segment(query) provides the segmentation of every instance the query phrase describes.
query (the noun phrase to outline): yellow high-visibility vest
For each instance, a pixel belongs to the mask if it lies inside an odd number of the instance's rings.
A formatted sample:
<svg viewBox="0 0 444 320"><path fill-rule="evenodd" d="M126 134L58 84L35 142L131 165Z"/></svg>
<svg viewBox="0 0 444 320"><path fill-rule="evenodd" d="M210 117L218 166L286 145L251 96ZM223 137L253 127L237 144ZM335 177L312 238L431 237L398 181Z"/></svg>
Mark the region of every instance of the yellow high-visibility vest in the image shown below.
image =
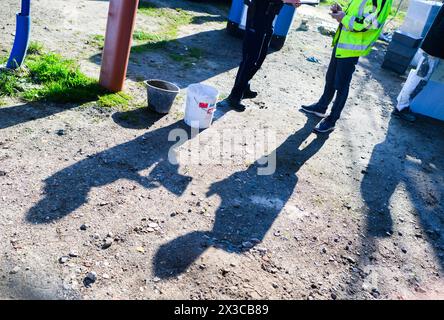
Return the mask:
<svg viewBox="0 0 444 320"><path fill-rule="evenodd" d="M333 46L336 46L336 57L341 58L365 56L369 54L373 45L378 39L382 31L384 25L391 11L392 4L392 0L351 0L346 10L344 11L346 15L343 19L333 40Z"/></svg>

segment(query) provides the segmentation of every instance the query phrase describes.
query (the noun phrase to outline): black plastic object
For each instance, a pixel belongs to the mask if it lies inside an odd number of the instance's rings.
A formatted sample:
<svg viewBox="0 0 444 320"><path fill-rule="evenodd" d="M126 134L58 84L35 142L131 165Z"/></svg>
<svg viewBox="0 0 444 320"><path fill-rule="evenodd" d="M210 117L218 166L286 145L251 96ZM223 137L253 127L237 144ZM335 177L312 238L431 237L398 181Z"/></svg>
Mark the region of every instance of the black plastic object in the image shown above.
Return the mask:
<svg viewBox="0 0 444 320"><path fill-rule="evenodd" d="M154 79L145 82L147 86L148 98L148 106L156 112L161 114L165 114L169 113L176 97L180 91L180 88L176 85L172 83L166 81Z"/></svg>

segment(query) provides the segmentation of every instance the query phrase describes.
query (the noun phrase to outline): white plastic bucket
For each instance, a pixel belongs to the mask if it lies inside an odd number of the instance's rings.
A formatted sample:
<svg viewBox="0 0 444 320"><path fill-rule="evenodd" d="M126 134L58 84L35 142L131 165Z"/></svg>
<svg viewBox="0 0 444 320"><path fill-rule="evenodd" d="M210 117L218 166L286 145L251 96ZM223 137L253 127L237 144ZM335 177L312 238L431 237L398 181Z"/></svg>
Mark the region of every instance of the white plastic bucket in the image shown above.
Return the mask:
<svg viewBox="0 0 444 320"><path fill-rule="evenodd" d="M212 123L214 114L219 95L219 91L215 88L207 85L201 84L193 84L188 87L187 92L187 96L185 110L185 116L184 120L187 125L194 128L204 129L210 127Z"/></svg>

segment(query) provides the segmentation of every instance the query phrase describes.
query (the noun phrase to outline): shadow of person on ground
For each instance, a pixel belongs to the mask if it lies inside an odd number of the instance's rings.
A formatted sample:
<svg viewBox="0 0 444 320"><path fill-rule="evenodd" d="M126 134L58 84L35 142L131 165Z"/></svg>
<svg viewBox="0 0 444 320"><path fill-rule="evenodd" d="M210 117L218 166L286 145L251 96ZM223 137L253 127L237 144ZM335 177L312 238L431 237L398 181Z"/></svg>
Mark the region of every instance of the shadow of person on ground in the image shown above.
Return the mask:
<svg viewBox="0 0 444 320"><path fill-rule="evenodd" d="M0 107L0 130L15 126L16 125L48 117L55 114L63 112L67 110L73 109L79 106L78 104L67 104L61 105L50 103L42 103L37 102L5 107Z"/></svg>
<svg viewBox="0 0 444 320"><path fill-rule="evenodd" d="M391 236L393 232L393 219L390 207L391 198L400 184L404 184L421 222L424 231L431 230L442 230L433 237L427 237L434 247L443 246L444 216L443 206L438 205L443 201L444 188L436 179L442 180L444 167L442 156L444 152L444 132L443 124L429 119L421 119L421 123L410 125L394 116L390 121L388 130L385 140L374 148L370 161L361 185L361 193L368 210L367 223L367 235L371 238L378 238ZM433 149L421 147L428 142L433 144L437 147ZM431 130L434 126L442 130ZM441 263L444 267L443 261L441 257Z"/></svg>
<svg viewBox="0 0 444 320"><path fill-rule="evenodd" d="M444 152L444 132L443 124L433 120L424 118L419 122L413 125L405 122L393 116L390 120L388 131L384 141L375 146L361 185L361 194L366 206L366 226L361 252L365 252L360 258L358 265L361 270L376 263L378 247L377 240L385 238L396 238L400 248L404 248L403 239L395 230L399 228L394 224L402 219L409 220L409 216L394 216L393 207L401 205L392 202L397 189L401 185L405 186L409 200L413 204L413 209L404 212L416 217L421 227L423 236L430 244L434 251L441 268L444 268L444 210L441 204L444 200L444 164L442 156ZM351 275L349 294L353 295L360 291L363 280L361 273ZM433 144L436 148L423 148L423 144ZM435 126L438 130L431 129Z"/></svg>
<svg viewBox="0 0 444 320"><path fill-rule="evenodd" d="M362 291L362 285L364 281L369 281L369 271L377 262L378 241L387 238L393 238L403 248L402 240L397 232L399 217L393 211L393 197L399 187L405 186L409 199L413 204L415 209L409 212L417 217L424 233L424 237L433 247L441 268L444 267L444 210L438 204L443 201L444 187L443 175L444 165L442 155L444 151L444 131L443 124L431 119L420 117L415 124L407 123L390 114L397 103L397 96L402 87L404 80L392 72L381 68L384 56L386 45L376 44L376 49L365 59L361 59L360 64L367 73L367 77L375 79L381 86L382 92L378 93L375 103L382 109L377 112L373 110L368 111L368 120L374 128L380 128L380 121L377 117L390 118L386 135L384 141L374 147L369 163L361 183L360 192L365 205L363 212L366 216L364 236L362 239L361 248L357 249L361 254L354 269L360 271L350 273L347 288L348 297L355 296ZM365 95L368 87L363 85L357 93ZM346 136L353 137L353 132L348 132ZM379 295L378 291L372 294Z"/></svg>
<svg viewBox="0 0 444 320"><path fill-rule="evenodd" d="M169 133L175 129L181 129L188 132L188 128L181 120L168 126L148 132L135 139L91 156L54 174L45 180L44 198L28 211L26 218L28 222L35 223L49 223L60 219L68 215L87 202L88 193L94 188L104 186L121 179L127 179L135 182L148 189L163 186L175 195L181 195L191 180L191 178L178 173L179 166L170 164L168 157L171 147L179 147L176 141L168 141ZM154 114L146 115L145 126L149 126L160 120L161 116ZM131 119L127 119L122 114L115 116L116 121L122 123L126 122L127 126L132 126ZM149 168L155 166L148 176L139 175L139 171Z"/></svg>
<svg viewBox="0 0 444 320"><path fill-rule="evenodd" d="M309 118L304 127L291 136L280 146L268 156L268 160L273 159L273 153L276 157L276 171L270 175L258 175L259 171L263 166L257 162L244 171L235 173L226 179L215 183L211 187L207 196L218 195L222 202L216 213L216 218L212 231L195 231L179 237L168 243L161 246L157 252L153 262L154 272L157 277L164 278L174 277L182 273L210 246L233 252L240 253L251 248L256 244L262 241L275 220L293 193L298 181L297 173L302 166L321 149L328 138L327 135L318 136L306 147L301 151L297 148L312 134L312 130L319 120Z"/></svg>
<svg viewBox="0 0 444 320"><path fill-rule="evenodd" d="M175 195L181 196L193 178L179 174L179 165L172 162L176 160L174 156L174 151L198 133L185 124L182 119L165 127L150 131L135 139L91 156L54 174L45 180L44 198L28 211L26 218L29 223L49 223L61 219L74 211L87 202L87 197L92 188L104 186L121 179L125 179L133 181L148 189L154 189L162 186ZM122 127L136 129L147 129L164 117L146 108L113 114L113 120ZM148 176L140 176L140 171L151 167L155 165ZM231 110L219 110L220 118Z"/></svg>

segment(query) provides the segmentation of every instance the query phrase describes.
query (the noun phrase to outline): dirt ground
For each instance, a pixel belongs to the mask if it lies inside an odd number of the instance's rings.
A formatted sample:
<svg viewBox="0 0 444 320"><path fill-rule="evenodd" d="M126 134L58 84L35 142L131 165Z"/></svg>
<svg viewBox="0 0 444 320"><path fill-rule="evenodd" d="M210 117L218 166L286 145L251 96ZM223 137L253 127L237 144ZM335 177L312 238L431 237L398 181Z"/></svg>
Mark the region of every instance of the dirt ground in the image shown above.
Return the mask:
<svg viewBox="0 0 444 320"><path fill-rule="evenodd" d="M331 50L331 38L318 33L318 25L332 23L325 8L302 7L284 49L271 54L252 85L261 93L257 99L248 101L246 112L219 110L214 125L179 146L167 138L173 129L188 129L182 120L186 90L181 93L169 115L160 117L140 107L125 111L104 110L93 105L55 105L42 102L29 104L9 99L0 109L0 299L375 299L444 298L443 266L444 262L444 123L422 118L412 125L390 115L404 79L380 68L386 46L380 43L369 57L361 59L354 78L348 103L336 130L329 137L313 135L312 130L318 120L298 112L300 104L314 102L321 93ZM190 68L172 60L160 50L132 55L126 88L138 105L147 100L141 79L160 78L175 82L185 90L190 83L203 82L219 88L223 97L229 93L241 55L241 41L228 36L224 30L226 10L219 6L192 4L186 1L164 0L155 2L164 6L185 8L197 17L193 23L180 29L179 45L200 48L205 55ZM105 33L108 1L33 0L33 39L43 43L47 49L78 60L86 73L98 77L100 52L90 41L92 35ZM171 147L180 155L193 154L214 144L214 137L223 133L223 139L237 139L235 152L225 161L181 161L176 165L167 161ZM277 164L273 175L258 175L258 158L247 160L241 150L254 145L255 137L266 131L273 133ZM0 49L5 55L10 47L19 0L3 0L0 12ZM138 28L149 31L157 28L150 17L138 15ZM309 31L297 31L302 19L308 19ZM95 283L87 280L91 271L98 275ZM308 57L316 57L320 63L307 62Z"/></svg>

